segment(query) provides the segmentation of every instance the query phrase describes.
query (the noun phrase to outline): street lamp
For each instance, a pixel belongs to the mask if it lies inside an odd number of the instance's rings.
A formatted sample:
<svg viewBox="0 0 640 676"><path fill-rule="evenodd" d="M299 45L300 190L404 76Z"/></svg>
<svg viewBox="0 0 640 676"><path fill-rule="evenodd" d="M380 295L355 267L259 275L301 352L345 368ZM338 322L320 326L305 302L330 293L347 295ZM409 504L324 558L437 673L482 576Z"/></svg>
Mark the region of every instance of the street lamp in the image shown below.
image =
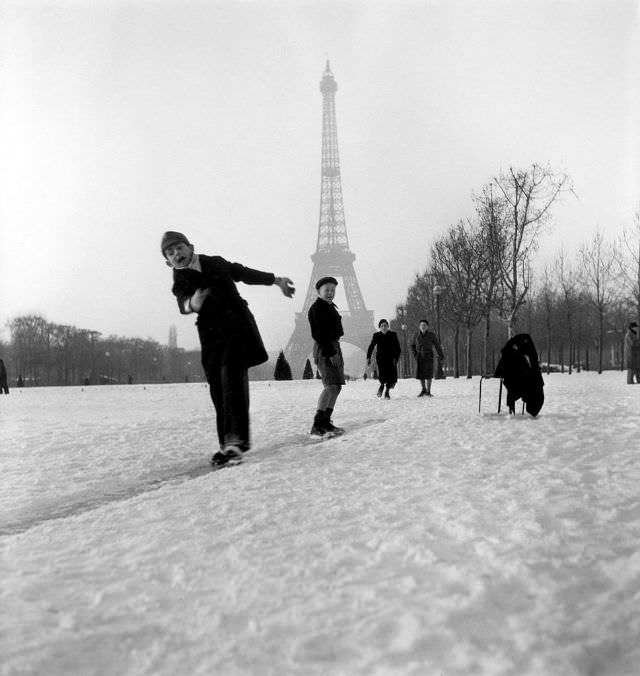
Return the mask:
<svg viewBox="0 0 640 676"><path fill-rule="evenodd" d="M408 357L407 352L407 326L405 322L406 318L406 308L399 304L396 308L396 313L399 319L402 333L402 342L403 340L402 349L401 374L402 379L407 377L407 361Z"/></svg>
<svg viewBox="0 0 640 676"><path fill-rule="evenodd" d="M441 335L440 328L441 323L440 306L440 296L443 290L437 283L432 290L436 300L436 333L439 344L441 342ZM442 360L438 358L437 361L437 366L435 378L437 380L446 379L443 371Z"/></svg>
<svg viewBox="0 0 640 676"><path fill-rule="evenodd" d="M408 370L407 365L408 361L407 346L407 338L406 333L407 329L407 325L403 323L401 327L403 336L403 342L402 365L402 377L406 378L408 374Z"/></svg>

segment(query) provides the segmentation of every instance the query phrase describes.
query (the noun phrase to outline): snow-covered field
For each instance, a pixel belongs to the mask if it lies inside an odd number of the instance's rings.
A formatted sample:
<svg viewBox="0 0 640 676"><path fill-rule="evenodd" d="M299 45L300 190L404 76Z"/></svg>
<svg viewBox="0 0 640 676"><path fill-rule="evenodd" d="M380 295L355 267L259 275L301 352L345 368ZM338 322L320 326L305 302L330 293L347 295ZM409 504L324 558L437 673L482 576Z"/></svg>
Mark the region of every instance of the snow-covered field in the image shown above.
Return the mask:
<svg viewBox="0 0 640 676"><path fill-rule="evenodd" d="M546 376L546 402L538 419L496 415L497 380L485 383L483 413L477 413L479 379L435 382L433 400L417 399L416 381L401 381L389 402L375 398L376 383L359 381L345 386L333 418L350 431L343 437L312 444L307 435L320 386L317 381L252 383L253 448L243 466L208 473L207 459L215 448L212 407L202 384L13 390L0 398L0 656L2 674L91 675L366 675L465 676L473 674L631 676L640 672L640 387L627 386L621 373Z"/></svg>

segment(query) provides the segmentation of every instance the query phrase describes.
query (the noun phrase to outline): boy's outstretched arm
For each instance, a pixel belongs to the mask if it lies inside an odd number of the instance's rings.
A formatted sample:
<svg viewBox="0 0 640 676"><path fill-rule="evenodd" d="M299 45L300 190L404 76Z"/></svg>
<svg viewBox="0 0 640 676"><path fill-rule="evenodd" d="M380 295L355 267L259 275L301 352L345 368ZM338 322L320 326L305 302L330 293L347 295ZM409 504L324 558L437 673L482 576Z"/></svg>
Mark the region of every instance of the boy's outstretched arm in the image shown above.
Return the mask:
<svg viewBox="0 0 640 676"><path fill-rule="evenodd" d="M287 277L275 277L274 281L274 285L279 286L282 292L286 297L291 298L295 293L295 289L293 281Z"/></svg>

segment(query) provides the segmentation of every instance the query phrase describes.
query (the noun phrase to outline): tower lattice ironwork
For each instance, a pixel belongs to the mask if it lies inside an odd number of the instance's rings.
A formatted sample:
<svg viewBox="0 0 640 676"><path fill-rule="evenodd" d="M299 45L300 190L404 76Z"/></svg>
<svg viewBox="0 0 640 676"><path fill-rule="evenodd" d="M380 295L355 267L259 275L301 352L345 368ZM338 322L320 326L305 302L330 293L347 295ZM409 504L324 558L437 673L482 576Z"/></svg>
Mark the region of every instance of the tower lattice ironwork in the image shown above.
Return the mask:
<svg viewBox="0 0 640 676"><path fill-rule="evenodd" d="M309 307L316 299L315 281L324 276L333 276L343 283L348 309L340 309L345 334L343 340L366 351L374 325L373 311L366 309L354 269L355 254L350 251L346 228L342 192L335 105L336 83L328 60L320 85L323 100L321 190L319 224L316 251L312 256L313 269L302 312L296 314L294 331L284 352L296 378L300 376L313 347L307 316Z"/></svg>

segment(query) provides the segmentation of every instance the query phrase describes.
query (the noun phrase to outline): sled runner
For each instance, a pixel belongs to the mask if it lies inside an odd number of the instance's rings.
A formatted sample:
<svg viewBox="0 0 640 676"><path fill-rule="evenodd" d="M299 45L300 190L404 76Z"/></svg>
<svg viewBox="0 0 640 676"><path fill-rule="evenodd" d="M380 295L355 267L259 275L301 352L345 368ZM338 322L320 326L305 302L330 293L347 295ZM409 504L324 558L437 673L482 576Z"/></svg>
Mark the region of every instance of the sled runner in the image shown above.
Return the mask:
<svg viewBox="0 0 640 676"><path fill-rule="evenodd" d="M531 335L522 333L512 337L501 350L501 358L496 368L495 377L500 378L500 385L498 407L498 413L501 409L502 391L503 384L507 391L507 403L510 414L515 414L515 402L521 398L523 402L523 414L525 409L533 417L537 416L544 402L543 381L536 350ZM480 382L479 405L479 413L481 408L482 386L482 380L492 376L482 376Z"/></svg>

